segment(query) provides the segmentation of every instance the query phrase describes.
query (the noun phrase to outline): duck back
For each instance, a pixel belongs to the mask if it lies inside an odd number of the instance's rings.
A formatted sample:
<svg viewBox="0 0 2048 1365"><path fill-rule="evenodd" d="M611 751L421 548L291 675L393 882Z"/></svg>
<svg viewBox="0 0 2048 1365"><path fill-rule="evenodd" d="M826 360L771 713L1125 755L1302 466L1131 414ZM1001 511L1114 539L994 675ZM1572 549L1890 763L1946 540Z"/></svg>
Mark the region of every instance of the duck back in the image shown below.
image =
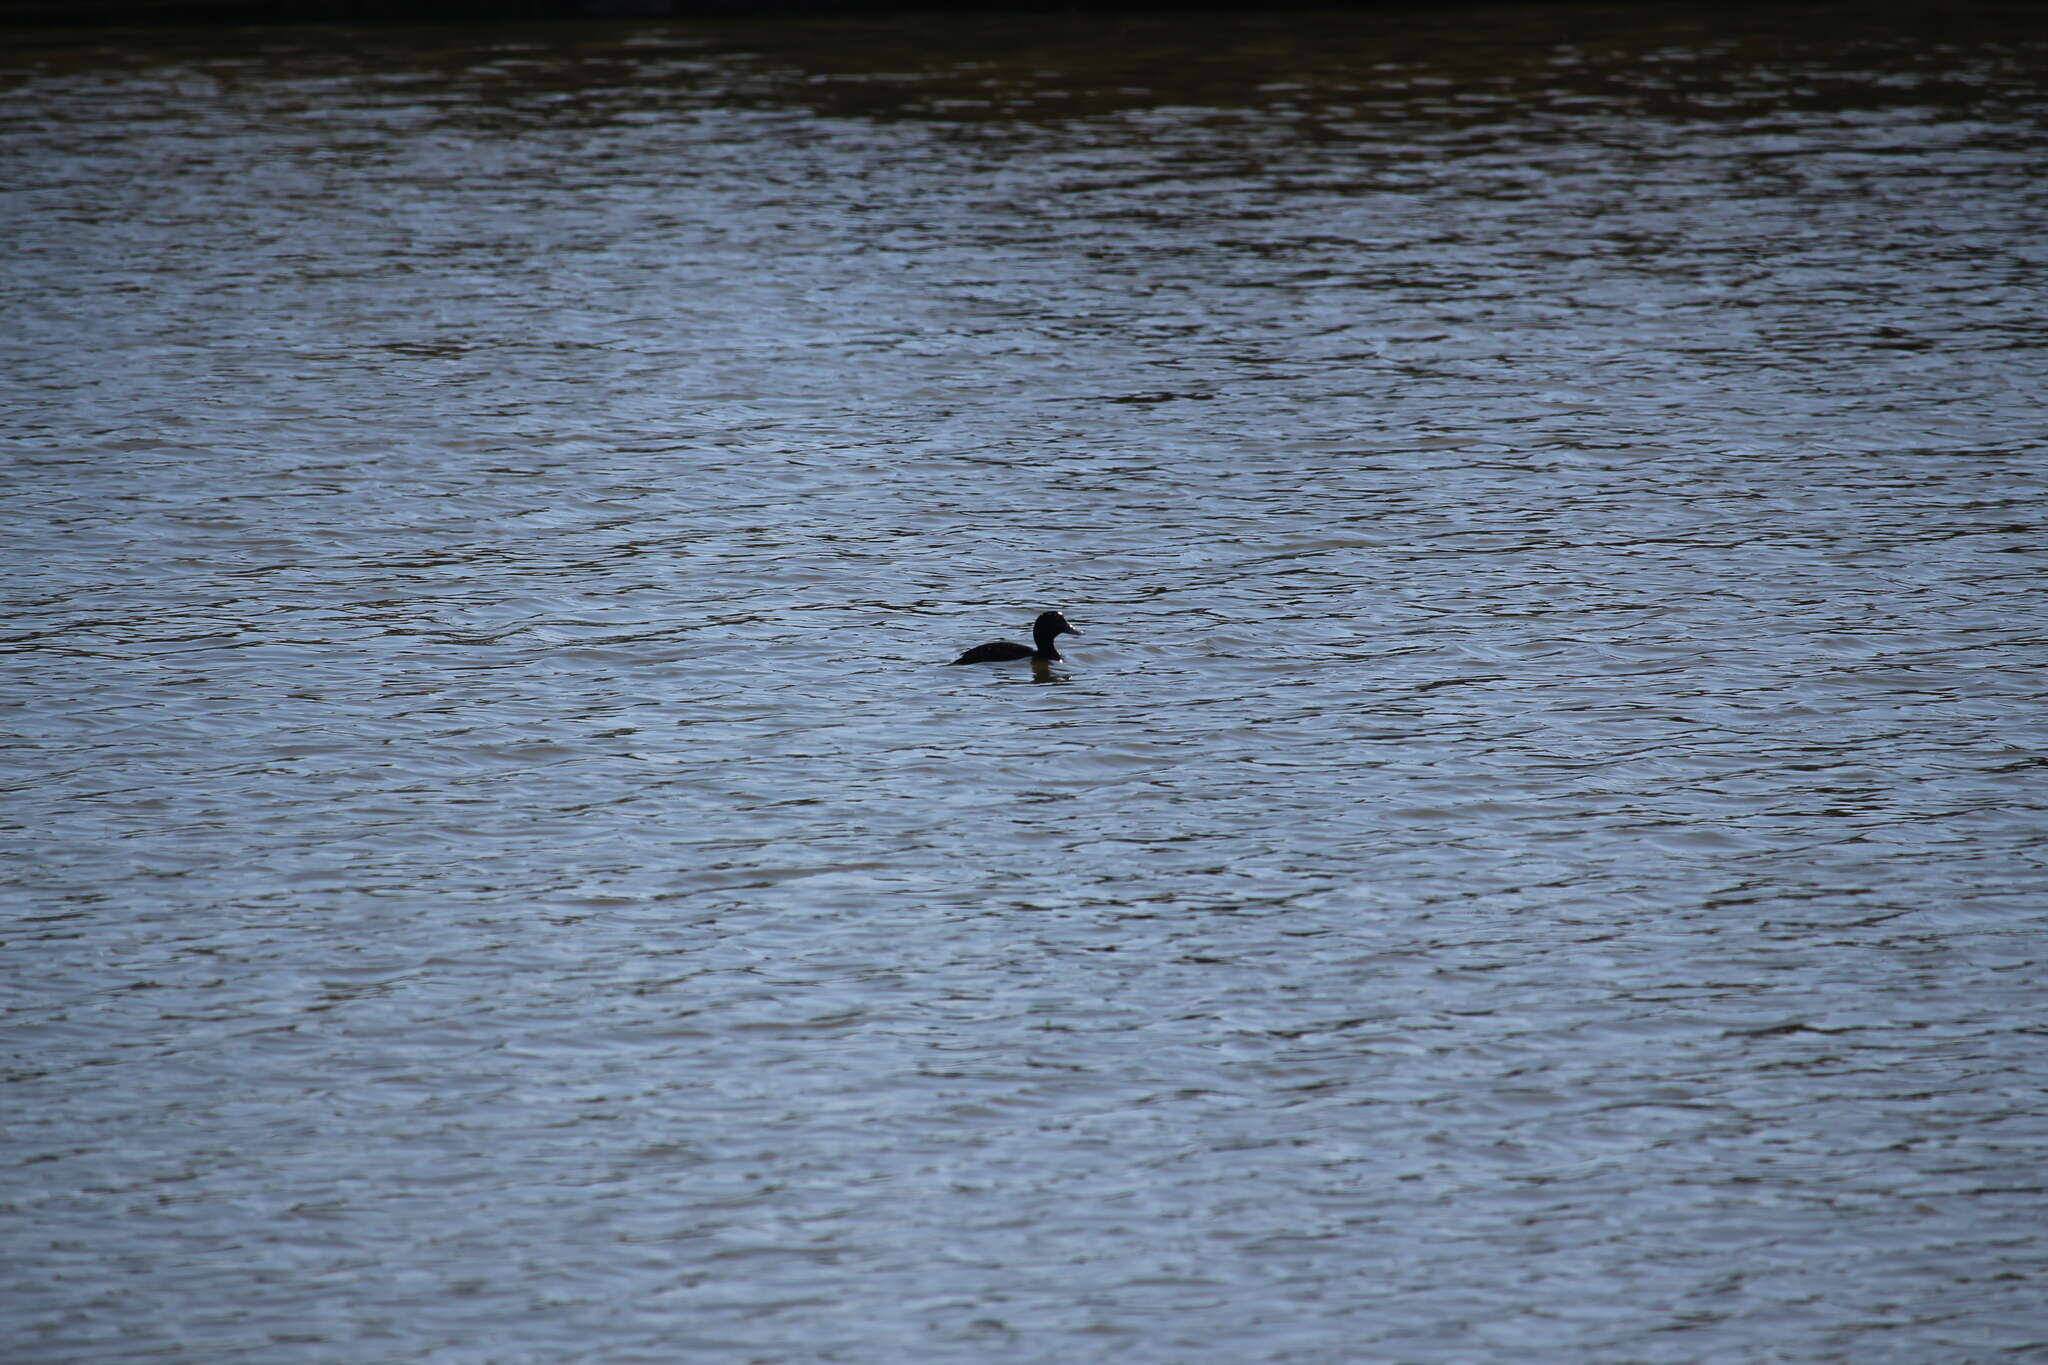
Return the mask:
<svg viewBox="0 0 2048 1365"><path fill-rule="evenodd" d="M1034 652L1031 647L1011 641L993 641L968 649L952 662L953 665L1021 660L1033 657Z"/></svg>

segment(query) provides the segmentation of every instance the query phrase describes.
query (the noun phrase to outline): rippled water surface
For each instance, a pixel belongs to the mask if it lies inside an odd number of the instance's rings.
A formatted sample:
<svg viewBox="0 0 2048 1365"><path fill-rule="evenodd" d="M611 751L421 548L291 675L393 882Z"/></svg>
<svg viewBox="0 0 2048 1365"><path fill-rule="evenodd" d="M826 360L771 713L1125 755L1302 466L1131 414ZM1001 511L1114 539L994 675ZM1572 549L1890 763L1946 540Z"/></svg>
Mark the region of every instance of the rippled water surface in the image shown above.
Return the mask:
<svg viewBox="0 0 2048 1365"><path fill-rule="evenodd" d="M1723 12L1540 6L1424 15L16 34L4 119L7 964L1 1339L20 1362L973 1362L2002 1361L2048 1352L2043 543L2048 40L2030 7ZM940 666L1052 606L1083 632L1047 672Z"/></svg>

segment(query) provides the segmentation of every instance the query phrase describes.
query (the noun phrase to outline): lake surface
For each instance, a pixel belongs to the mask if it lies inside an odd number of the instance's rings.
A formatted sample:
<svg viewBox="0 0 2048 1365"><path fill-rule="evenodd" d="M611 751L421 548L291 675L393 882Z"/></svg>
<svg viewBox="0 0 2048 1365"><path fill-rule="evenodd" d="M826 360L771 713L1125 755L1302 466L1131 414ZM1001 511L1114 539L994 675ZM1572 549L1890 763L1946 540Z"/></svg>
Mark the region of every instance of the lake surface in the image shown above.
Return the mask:
<svg viewBox="0 0 2048 1365"><path fill-rule="evenodd" d="M1066 1362L2009 1361L2048 1353L2048 860L2047 359L2048 33L2031 8L1529 8L1414 14L16 33L1 105L7 754L0 1338L10 1362ZM1083 632L1049 671L940 666L1050 607Z"/></svg>

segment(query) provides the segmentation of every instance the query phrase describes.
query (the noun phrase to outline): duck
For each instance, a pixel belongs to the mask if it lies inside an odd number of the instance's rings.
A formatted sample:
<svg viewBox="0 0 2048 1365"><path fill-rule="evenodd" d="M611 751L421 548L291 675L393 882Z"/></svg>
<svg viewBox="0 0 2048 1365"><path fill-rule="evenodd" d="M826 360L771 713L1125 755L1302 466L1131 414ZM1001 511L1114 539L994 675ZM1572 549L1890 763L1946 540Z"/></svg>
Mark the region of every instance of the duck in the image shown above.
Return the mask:
<svg viewBox="0 0 2048 1365"><path fill-rule="evenodd" d="M1042 612L1036 619L1032 628L1033 647L1011 641L993 641L970 648L952 661L952 665L1030 660L1036 663L1060 662L1064 659L1054 644L1060 634L1080 635L1059 610Z"/></svg>

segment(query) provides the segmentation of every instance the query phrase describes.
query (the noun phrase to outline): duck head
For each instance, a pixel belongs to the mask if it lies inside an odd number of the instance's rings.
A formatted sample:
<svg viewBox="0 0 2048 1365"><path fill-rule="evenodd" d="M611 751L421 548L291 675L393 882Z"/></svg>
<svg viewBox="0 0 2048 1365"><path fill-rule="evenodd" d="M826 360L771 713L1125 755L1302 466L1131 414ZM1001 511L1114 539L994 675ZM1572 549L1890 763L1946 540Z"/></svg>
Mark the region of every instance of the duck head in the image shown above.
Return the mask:
<svg viewBox="0 0 2048 1365"><path fill-rule="evenodd" d="M1063 633L1080 637L1080 632L1071 625L1060 611L1047 611L1037 617L1033 627L1033 638L1042 643L1049 642Z"/></svg>

